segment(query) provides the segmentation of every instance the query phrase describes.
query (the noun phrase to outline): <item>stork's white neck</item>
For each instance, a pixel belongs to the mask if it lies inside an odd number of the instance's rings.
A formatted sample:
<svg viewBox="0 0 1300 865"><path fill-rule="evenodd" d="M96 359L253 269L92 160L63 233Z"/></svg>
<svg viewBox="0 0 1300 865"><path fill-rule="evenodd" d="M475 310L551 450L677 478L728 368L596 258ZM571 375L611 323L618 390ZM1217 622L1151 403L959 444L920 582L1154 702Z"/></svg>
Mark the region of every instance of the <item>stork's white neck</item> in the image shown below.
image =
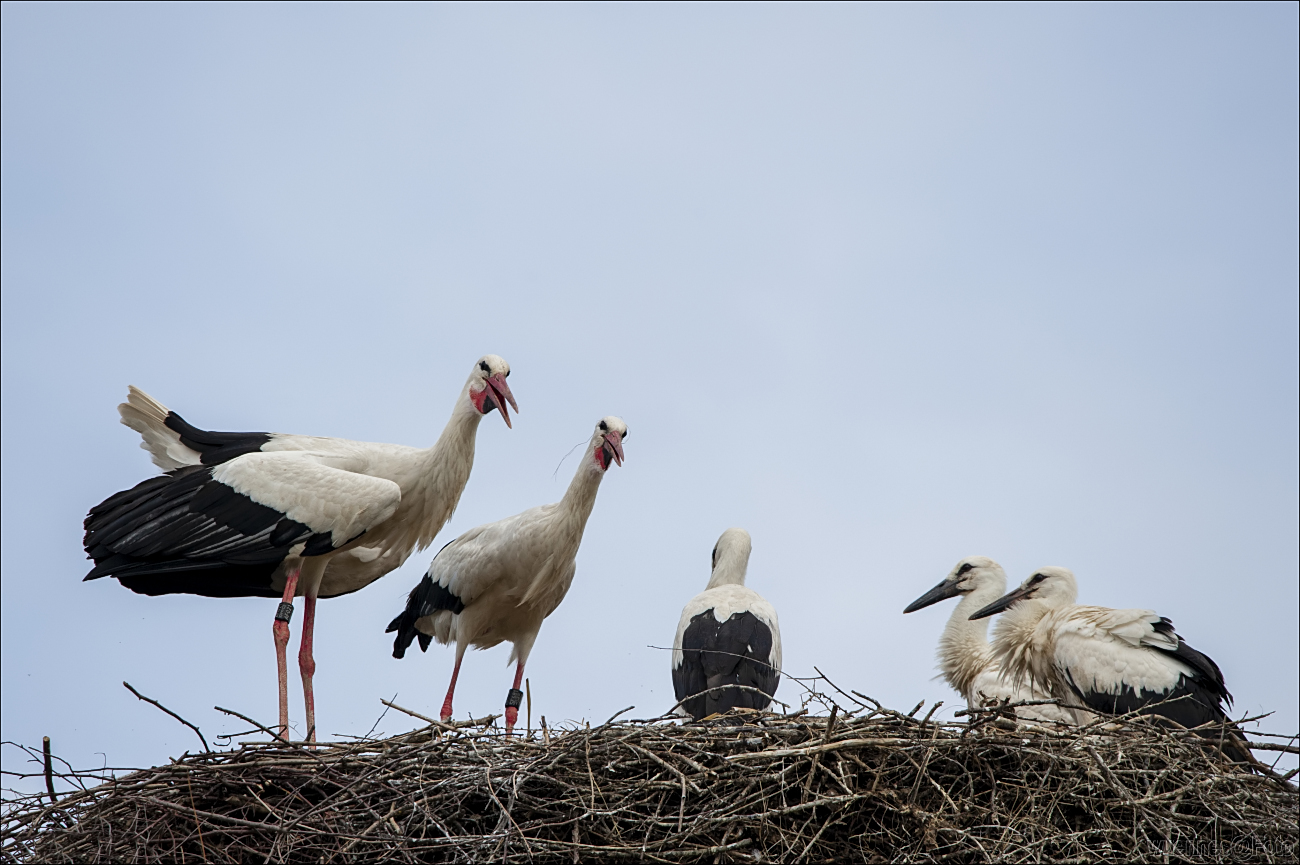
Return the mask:
<svg viewBox="0 0 1300 865"><path fill-rule="evenodd" d="M1064 696L1051 673L1051 627L1039 627L1049 624L1053 608L1047 603L1034 597L1019 602L1001 616L995 629L991 647L996 661L1006 675L1018 680L1031 682L1036 687L1057 697Z"/></svg>
<svg viewBox="0 0 1300 865"><path fill-rule="evenodd" d="M719 554L719 559L713 570L706 590L725 585L744 585L747 572L747 555L742 556L738 554L739 550L731 549Z"/></svg>
<svg viewBox="0 0 1300 865"><path fill-rule="evenodd" d="M474 407L469 395L469 383L467 383L454 405L450 419L436 442L428 451L430 460L463 462L472 467L477 430L484 416Z"/></svg>
<svg viewBox="0 0 1300 865"><path fill-rule="evenodd" d="M595 462L595 451L604 442L598 435L589 445L566 492L559 505L559 512L570 521L576 521L576 529L580 537L594 505L601 481L605 473Z"/></svg>
<svg viewBox="0 0 1300 865"><path fill-rule="evenodd" d="M971 621L969 616L998 598L1002 593L998 585L977 586L974 591L964 594L954 610L940 639L937 652L941 672L947 683L969 700L971 686L975 678L991 664L993 656L987 637L989 622L988 618Z"/></svg>
<svg viewBox="0 0 1300 865"><path fill-rule="evenodd" d="M474 407L469 397L468 382L456 402L449 420L435 444L423 452L420 469L412 485L402 484L402 503L400 516L407 532L416 535L405 543L405 549L417 548L421 550L428 546L455 510L472 470L475 452L476 434L483 416Z"/></svg>

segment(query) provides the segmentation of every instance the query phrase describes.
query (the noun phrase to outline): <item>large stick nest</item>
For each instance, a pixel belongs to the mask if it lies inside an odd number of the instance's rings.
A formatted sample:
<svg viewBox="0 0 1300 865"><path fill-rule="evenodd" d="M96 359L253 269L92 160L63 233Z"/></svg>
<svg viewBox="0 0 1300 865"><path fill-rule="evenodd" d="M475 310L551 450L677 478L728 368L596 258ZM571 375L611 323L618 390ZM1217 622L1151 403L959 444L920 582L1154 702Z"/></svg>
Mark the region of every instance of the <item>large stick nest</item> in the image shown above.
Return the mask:
<svg viewBox="0 0 1300 865"><path fill-rule="evenodd" d="M1016 728L1002 713L975 713L970 723L939 723L862 703L828 716L747 714L688 724L663 719L580 726L506 739L496 727L425 728L391 738L326 744L316 748L259 744L183 757L172 764L125 774L57 799L33 795L8 798L3 819L2 856L5 861L432 861L574 862L583 859L655 861L1281 861L1296 860L1300 802L1295 785L1266 769L1231 764L1202 737L1133 720L1080 729ZM1273 744L1271 750L1295 752L1294 746Z"/></svg>

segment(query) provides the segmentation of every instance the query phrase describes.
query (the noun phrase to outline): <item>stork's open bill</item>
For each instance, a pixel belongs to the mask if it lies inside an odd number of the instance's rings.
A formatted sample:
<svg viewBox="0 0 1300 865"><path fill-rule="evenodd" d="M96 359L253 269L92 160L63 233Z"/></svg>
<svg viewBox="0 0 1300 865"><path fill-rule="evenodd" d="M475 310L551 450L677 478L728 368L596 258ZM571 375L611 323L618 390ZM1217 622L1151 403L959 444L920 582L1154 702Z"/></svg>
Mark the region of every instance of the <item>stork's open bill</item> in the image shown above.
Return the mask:
<svg viewBox="0 0 1300 865"><path fill-rule="evenodd" d="M505 705L506 732L510 734L517 720L524 668L544 619L557 608L569 590L576 571L576 557L602 478L612 462L622 466L627 427L620 418L606 416L596 426L573 479L560 503L537 506L514 516L469 530L439 550L422 581L410 592L405 610L390 622L386 632L397 632L392 656L401 659L414 638L424 652L435 638L440 644L456 643L454 668L441 712L442 721L451 720L456 683L465 651L470 646L485 650L507 640L513 645L509 662L517 662L516 674Z"/></svg>
<svg viewBox="0 0 1300 865"><path fill-rule="evenodd" d="M86 519L84 546L95 565L85 580L111 576L135 592L148 595L184 593L216 597L281 597L272 628L277 652L280 734L288 736L288 710L286 652L294 596L305 597L299 665L304 689L307 739L315 739L313 638L316 599L354 592L401 565L414 550L427 547L453 512L471 473L477 428L483 415L497 408L509 426L508 405L519 410L505 380L511 369L501 357L487 354L476 363L457 400L450 420L436 443L429 449L310 436L245 432L214 432L198 429L135 387L119 407L122 423L139 432L155 464L166 473L112 496L90 510Z"/></svg>
<svg viewBox="0 0 1300 865"><path fill-rule="evenodd" d="M1228 721L1223 705L1233 703L1219 668L1212 659L1189 646L1175 631L1171 621L1149 610L1076 605L1077 585L1072 571L1062 567L1041 567L1018 588L971 614L973 620L1004 612L994 632L992 646L995 659L1008 675L1024 678L1068 704L1106 715L1137 713L1164 718L1186 729L1213 723L1206 735L1217 740L1223 735L1225 751L1236 760L1251 761L1244 738L1234 728L1225 735L1221 726Z"/></svg>
<svg viewBox="0 0 1300 865"><path fill-rule="evenodd" d="M995 661L987 638L988 620L970 620L971 614L995 600L1006 591L1006 574L998 563L984 556L971 556L961 560L940 583L907 606L903 613L911 613L950 598L961 597L940 639L937 653L941 672L945 680L974 708L1007 701L1022 702L1049 698L1047 692L1034 690L1026 680L1007 677ZM1063 707L1046 704L1016 708L1017 717L1024 720L1076 723L1076 711Z"/></svg>
<svg viewBox="0 0 1300 865"><path fill-rule="evenodd" d="M695 596L683 609L673 642L672 675L676 697L681 702L680 711L697 720L737 708L764 709L769 706L779 684L782 658L780 633L776 611L764 598L744 584L752 546L750 535L742 528L730 528L721 535L713 551L711 576L705 591Z"/></svg>

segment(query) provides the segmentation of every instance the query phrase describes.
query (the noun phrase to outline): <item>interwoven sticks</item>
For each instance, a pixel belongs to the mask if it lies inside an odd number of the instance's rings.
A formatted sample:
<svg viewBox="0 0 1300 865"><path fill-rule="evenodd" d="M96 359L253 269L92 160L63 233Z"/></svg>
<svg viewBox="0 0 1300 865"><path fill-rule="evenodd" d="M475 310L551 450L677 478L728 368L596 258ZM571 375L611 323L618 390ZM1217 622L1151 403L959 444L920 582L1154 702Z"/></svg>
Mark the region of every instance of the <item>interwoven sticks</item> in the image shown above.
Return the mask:
<svg viewBox="0 0 1300 865"><path fill-rule="evenodd" d="M1299 798L1293 784L1226 763L1203 739L1136 722L1114 730L1009 729L993 713L970 723L929 723L876 706L858 717L841 709L831 730L825 717L748 714L683 725L663 720L550 730L550 741L503 738L496 729L419 730L389 739L327 745L309 753L296 747L258 745L194 756L62 796L56 804L35 795L6 802L2 853L5 861L446 861L571 862L583 859L650 861L825 861L831 859L918 861L1283 861L1296 859Z"/></svg>

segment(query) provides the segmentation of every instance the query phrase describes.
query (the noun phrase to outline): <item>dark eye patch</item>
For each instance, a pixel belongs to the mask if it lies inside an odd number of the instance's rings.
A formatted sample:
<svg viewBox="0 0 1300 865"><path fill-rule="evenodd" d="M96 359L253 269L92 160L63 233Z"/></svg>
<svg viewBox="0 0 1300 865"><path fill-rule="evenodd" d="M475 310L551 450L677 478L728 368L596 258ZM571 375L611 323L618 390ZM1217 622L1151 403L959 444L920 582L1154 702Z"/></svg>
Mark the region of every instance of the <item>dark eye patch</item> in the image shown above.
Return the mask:
<svg viewBox="0 0 1300 865"><path fill-rule="evenodd" d="M603 431L608 431L608 427L605 421L601 421L599 424L599 429Z"/></svg>
<svg viewBox="0 0 1300 865"><path fill-rule="evenodd" d="M718 554L718 550L716 545L712 552L712 563L713 567L716 567L716 563Z"/></svg>
<svg viewBox="0 0 1300 865"><path fill-rule="evenodd" d="M963 563L959 569L957 573L958 576L961 576L974 569L974 566L970 563Z"/></svg>
<svg viewBox="0 0 1300 865"><path fill-rule="evenodd" d="M490 368L486 361L480 361L479 366L484 373L490 373Z"/></svg>
<svg viewBox="0 0 1300 865"><path fill-rule="evenodd" d="M621 437L624 441L628 437L628 433L625 428L625 430L621 433Z"/></svg>
<svg viewBox="0 0 1300 865"><path fill-rule="evenodd" d="M1038 573L1032 576L1030 581L1031 585L1035 585L1039 584L1047 579L1046 575Z"/></svg>

